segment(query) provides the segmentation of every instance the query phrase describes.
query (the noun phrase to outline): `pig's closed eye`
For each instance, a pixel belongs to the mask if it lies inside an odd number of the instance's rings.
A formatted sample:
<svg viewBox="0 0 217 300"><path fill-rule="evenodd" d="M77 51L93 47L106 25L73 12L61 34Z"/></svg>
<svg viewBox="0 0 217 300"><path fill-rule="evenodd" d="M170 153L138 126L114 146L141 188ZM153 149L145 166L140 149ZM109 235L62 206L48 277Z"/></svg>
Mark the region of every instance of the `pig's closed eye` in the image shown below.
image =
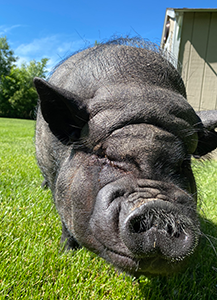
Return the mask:
<svg viewBox="0 0 217 300"><path fill-rule="evenodd" d="M96 155L101 158L103 158L107 157L105 152L105 148L104 150L100 145L97 145L93 150Z"/></svg>

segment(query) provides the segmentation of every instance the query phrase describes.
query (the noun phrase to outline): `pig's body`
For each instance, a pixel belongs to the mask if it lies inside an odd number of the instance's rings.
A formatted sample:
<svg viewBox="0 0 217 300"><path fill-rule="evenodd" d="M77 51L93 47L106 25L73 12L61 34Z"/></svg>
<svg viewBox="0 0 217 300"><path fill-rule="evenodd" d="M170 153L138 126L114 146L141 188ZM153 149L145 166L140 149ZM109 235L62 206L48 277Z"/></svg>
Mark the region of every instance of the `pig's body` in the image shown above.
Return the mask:
<svg viewBox="0 0 217 300"><path fill-rule="evenodd" d="M215 111L211 121L205 119L212 128L206 129L198 116L187 102L184 85L177 71L158 53L146 49L117 44L106 44L78 53L67 60L57 68L48 83L36 78L35 83L40 99L36 131L36 146L38 163L45 178L52 191L56 206L63 223L62 241L67 238L69 247L83 246L98 254L119 268L137 276L144 273L163 274L175 271L196 248L200 233L196 210L196 186L191 169L191 155L203 155L217 147L217 138L214 129L216 125L217 115Z"/></svg>

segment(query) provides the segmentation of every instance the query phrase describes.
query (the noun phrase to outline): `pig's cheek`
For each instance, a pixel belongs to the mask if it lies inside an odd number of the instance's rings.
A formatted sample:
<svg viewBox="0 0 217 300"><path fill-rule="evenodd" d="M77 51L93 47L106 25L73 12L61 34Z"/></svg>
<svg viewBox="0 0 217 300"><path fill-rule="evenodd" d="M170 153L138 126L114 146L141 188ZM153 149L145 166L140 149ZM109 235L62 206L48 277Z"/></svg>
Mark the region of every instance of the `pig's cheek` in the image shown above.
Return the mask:
<svg viewBox="0 0 217 300"><path fill-rule="evenodd" d="M83 224L88 222L93 208L95 199L98 192L98 179L99 167L97 166L91 168L81 166L72 172L64 170L59 174L56 184L56 188L55 199L57 209L70 232L73 233L75 224L80 222L78 220L82 219Z"/></svg>

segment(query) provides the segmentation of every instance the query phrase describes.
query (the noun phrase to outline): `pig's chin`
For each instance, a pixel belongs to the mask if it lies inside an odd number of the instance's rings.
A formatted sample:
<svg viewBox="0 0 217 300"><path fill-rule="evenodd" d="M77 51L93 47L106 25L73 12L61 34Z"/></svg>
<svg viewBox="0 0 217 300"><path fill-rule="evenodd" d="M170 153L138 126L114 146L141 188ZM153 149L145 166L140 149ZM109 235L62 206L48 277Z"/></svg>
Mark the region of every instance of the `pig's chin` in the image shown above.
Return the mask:
<svg viewBox="0 0 217 300"><path fill-rule="evenodd" d="M107 259L115 265L118 269L136 277L138 277L141 275L151 276L162 275L171 275L176 273L182 270L186 264L189 259L188 256L185 260L177 261L172 262L171 260L161 257L157 256L152 256L140 259L129 257L119 253L112 250L107 249Z"/></svg>

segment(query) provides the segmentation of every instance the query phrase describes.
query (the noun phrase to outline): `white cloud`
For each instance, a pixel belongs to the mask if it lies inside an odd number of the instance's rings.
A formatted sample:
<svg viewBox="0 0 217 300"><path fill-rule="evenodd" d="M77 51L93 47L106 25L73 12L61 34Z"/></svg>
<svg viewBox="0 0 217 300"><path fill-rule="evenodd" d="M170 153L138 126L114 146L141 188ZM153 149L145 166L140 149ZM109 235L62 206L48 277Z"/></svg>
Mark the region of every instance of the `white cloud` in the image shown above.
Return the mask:
<svg viewBox="0 0 217 300"><path fill-rule="evenodd" d="M19 65L25 61L27 62L31 60L35 60L39 61L43 58L49 58L48 69L50 70L59 62L72 53L88 45L81 39L75 41L75 37L71 36L51 35L53 36L44 37L40 39L35 39L27 44L22 44L17 47L14 52L19 58L17 64Z"/></svg>
<svg viewBox="0 0 217 300"><path fill-rule="evenodd" d="M17 25L10 26L2 25L0 27L0 35L3 36L7 34L14 29L20 27L24 26L22 25L17 24Z"/></svg>

